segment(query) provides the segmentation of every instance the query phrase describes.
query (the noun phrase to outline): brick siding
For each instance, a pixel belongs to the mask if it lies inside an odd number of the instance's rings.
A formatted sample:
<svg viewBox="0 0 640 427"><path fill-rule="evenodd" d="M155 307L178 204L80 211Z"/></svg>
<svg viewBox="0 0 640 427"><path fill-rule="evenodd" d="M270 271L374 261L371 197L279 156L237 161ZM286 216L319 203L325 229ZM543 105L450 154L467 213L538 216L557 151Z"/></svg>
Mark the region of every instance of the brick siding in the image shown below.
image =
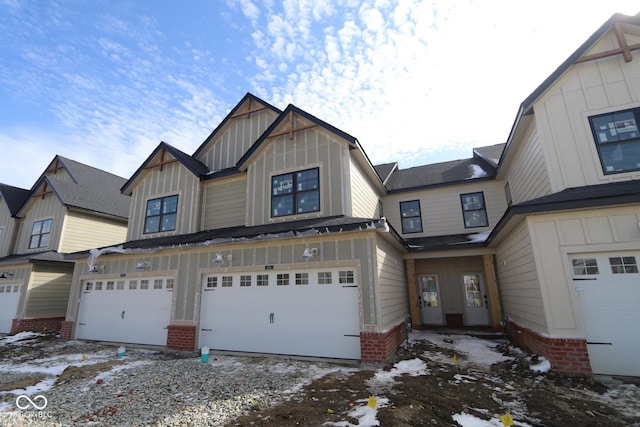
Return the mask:
<svg viewBox="0 0 640 427"><path fill-rule="evenodd" d="M407 338L406 323L401 321L401 323L390 329L385 332L361 332L360 336L361 350L361 358L362 362L377 363L385 363L394 355L397 349Z"/></svg>
<svg viewBox="0 0 640 427"><path fill-rule="evenodd" d="M196 341L196 326L169 325L168 328L167 339L167 343L166 345L167 349L191 351L195 349Z"/></svg>
<svg viewBox="0 0 640 427"><path fill-rule="evenodd" d="M61 328L61 324L65 318L63 317L55 317L51 318L40 318L18 319L13 319L10 334L13 334L24 331L32 331L36 332L43 331L55 331L59 332Z"/></svg>
<svg viewBox="0 0 640 427"><path fill-rule="evenodd" d="M522 327L512 322L509 322L509 337L514 343L530 352L543 356L551 363L551 369L556 372L566 375L572 376L589 377L593 376L587 347L586 340L577 338L570 339L566 338L552 338L543 336L527 328Z"/></svg>
<svg viewBox="0 0 640 427"><path fill-rule="evenodd" d="M60 334L60 339L64 340L66 341L71 340L74 322L72 321L64 321L61 323Z"/></svg>

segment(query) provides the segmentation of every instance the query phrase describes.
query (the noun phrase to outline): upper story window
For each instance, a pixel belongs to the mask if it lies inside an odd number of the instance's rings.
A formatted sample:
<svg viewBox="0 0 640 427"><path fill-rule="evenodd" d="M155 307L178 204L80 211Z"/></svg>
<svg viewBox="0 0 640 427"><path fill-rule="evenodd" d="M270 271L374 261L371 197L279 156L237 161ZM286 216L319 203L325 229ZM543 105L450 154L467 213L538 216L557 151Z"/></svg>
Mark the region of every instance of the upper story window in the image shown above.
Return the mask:
<svg viewBox="0 0 640 427"><path fill-rule="evenodd" d="M148 200L147 205L144 229L144 234L158 232L171 231L176 229L177 208L178 202L178 195L173 195L171 196Z"/></svg>
<svg viewBox="0 0 640 427"><path fill-rule="evenodd" d="M31 236L29 244L29 249L37 248L41 248L48 247L50 243L51 235L52 219L45 220L36 221L33 223Z"/></svg>
<svg viewBox="0 0 640 427"><path fill-rule="evenodd" d="M483 192L477 192L475 193L461 194L461 201L465 228L484 227L488 226L488 223L486 209Z"/></svg>
<svg viewBox="0 0 640 427"><path fill-rule="evenodd" d="M400 209L402 225L402 232L406 234L411 233L418 233L423 231L422 224L420 204L419 200L400 202Z"/></svg>
<svg viewBox="0 0 640 427"><path fill-rule="evenodd" d="M631 109L589 117L591 127L604 174L612 174L640 170L640 132L638 126L640 122L640 108Z"/></svg>
<svg viewBox="0 0 640 427"><path fill-rule="evenodd" d="M306 170L273 176L271 180L271 201L272 217L275 217L320 211L319 169L318 167Z"/></svg>

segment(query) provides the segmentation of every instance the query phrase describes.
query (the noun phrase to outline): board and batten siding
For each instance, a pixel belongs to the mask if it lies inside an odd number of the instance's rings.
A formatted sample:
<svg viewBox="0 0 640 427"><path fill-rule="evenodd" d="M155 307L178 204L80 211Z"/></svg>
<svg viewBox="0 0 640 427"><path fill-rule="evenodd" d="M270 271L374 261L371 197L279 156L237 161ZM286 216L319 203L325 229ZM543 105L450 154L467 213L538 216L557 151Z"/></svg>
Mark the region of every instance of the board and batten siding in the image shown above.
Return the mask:
<svg viewBox="0 0 640 427"><path fill-rule="evenodd" d="M379 236L377 236L376 256L377 260L376 270L377 272L377 289L380 318L379 323L381 332L396 325L401 321L405 320L408 313L408 298L407 281L402 254L396 248Z"/></svg>
<svg viewBox="0 0 640 427"><path fill-rule="evenodd" d="M213 140L208 143L207 147L198 154L197 159L209 167L212 171L217 171L235 166L242 156L248 151L251 146L273 122L278 116L274 111L268 109L232 118L229 121Z"/></svg>
<svg viewBox="0 0 640 427"><path fill-rule="evenodd" d="M44 317L60 317L64 316L67 308L72 278L73 266L63 267L55 267L49 265L45 266L36 266L32 274L31 281L27 294L27 299L24 314L25 318Z"/></svg>
<svg viewBox="0 0 640 427"><path fill-rule="evenodd" d="M393 194L385 197L383 201L384 205L383 209L384 215L397 232L406 238L461 234L467 233L472 234L481 232L491 229L502 216L507 208L505 193L503 188L504 184L500 181L484 181L462 185L455 185ZM465 228L460 195L474 192L483 192L488 220L488 227ZM403 234L400 210L400 202L414 200L420 200L423 232L417 233Z"/></svg>
<svg viewBox="0 0 640 427"><path fill-rule="evenodd" d="M43 200L41 197L31 199L28 203L24 218L21 222L21 226L19 231L16 252L17 253L40 252L44 250L51 250L58 251L64 218L66 209L55 195L51 193L46 195ZM34 221L46 220L47 219L53 219L49 246L45 248L37 248L29 249L29 244Z"/></svg>
<svg viewBox="0 0 640 427"><path fill-rule="evenodd" d="M637 224L640 220L640 214L637 207L621 207L532 216L528 219L533 236L532 243L537 262L543 299L548 312L549 333L556 337L568 337L583 336L577 298L571 274L569 255L575 253L634 250L640 247L640 235Z"/></svg>
<svg viewBox="0 0 640 427"><path fill-rule="evenodd" d="M505 174L508 179L513 205L518 203L547 195L551 193L551 185L537 127L534 120L527 130L522 141L513 156L514 161L509 166Z"/></svg>
<svg viewBox="0 0 640 427"><path fill-rule="evenodd" d="M127 240L133 240L156 237L164 235L187 234L199 231L200 221L199 215L201 207L200 196L201 189L199 177L195 176L180 163L176 162L163 166L162 172L158 167L147 170L134 189L132 195ZM162 233L156 233L144 234L144 225L146 214L146 206L148 200L169 196L178 194L178 202L176 230Z"/></svg>
<svg viewBox="0 0 640 427"><path fill-rule="evenodd" d="M111 245L124 242L126 238L127 228L127 222L115 220L103 217L99 217L76 211L68 210L64 220L63 232L59 248L59 252L64 253L68 253Z"/></svg>
<svg viewBox="0 0 640 427"><path fill-rule="evenodd" d="M536 120L543 136L545 154L551 178L552 191L556 192L566 188L597 184L623 179L640 179L640 171L624 173L604 175L588 120L590 116L607 113L640 106L640 60L625 62L622 55L616 55L574 65L534 104ZM618 48L618 42L614 33L611 31L584 55ZM630 40L637 40L637 36L627 35Z"/></svg>
<svg viewBox="0 0 640 427"><path fill-rule="evenodd" d="M547 332L547 324L539 280L539 276L528 227L526 221L522 221L498 246L496 252L496 259L497 273L500 280L500 289L504 315L517 324L539 332Z"/></svg>
<svg viewBox="0 0 640 427"><path fill-rule="evenodd" d="M349 162L349 151L346 143L337 139L330 133L315 128L294 133L294 139L290 140L288 134L264 141L266 145L249 166L247 175L248 197L248 205L247 226L266 224L272 221L288 221L305 218L346 214L350 188L348 168ZM271 176L319 167L320 187L320 212L271 218Z"/></svg>
<svg viewBox="0 0 640 427"><path fill-rule="evenodd" d="M360 165L351 157L350 164L351 188L351 197L352 195L351 206L352 216L362 218L380 218L380 196L370 181L365 175Z"/></svg>
<svg viewBox="0 0 640 427"><path fill-rule="evenodd" d="M247 202L247 179L246 174L241 176L227 179L222 179L207 183L204 188L203 215L202 230L206 230L245 225L246 210Z"/></svg>
<svg viewBox="0 0 640 427"><path fill-rule="evenodd" d="M12 241L16 227L17 229L16 219L12 218L9 210L2 198L0 196L0 258L11 254L12 247Z"/></svg>

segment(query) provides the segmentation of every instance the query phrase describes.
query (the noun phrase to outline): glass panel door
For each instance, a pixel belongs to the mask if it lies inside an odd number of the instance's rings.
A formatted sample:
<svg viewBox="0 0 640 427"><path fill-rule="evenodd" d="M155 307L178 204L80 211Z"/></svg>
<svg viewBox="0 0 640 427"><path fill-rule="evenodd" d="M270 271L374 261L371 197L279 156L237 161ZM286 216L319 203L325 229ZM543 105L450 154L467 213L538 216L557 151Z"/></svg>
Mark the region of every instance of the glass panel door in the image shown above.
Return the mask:
<svg viewBox="0 0 640 427"><path fill-rule="evenodd" d="M437 275L422 275L418 277L419 289L419 299L421 311L421 319L423 324L442 325L443 321L440 293Z"/></svg>

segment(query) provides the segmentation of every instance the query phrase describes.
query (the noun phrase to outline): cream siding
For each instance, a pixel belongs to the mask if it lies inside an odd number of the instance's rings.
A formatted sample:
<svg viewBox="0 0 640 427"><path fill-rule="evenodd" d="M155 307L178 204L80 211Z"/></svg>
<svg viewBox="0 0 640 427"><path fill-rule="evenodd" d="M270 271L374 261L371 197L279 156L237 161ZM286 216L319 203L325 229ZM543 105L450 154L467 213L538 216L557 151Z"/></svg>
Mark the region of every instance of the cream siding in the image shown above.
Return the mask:
<svg viewBox="0 0 640 427"><path fill-rule="evenodd" d="M520 325L539 332L547 333L547 324L539 281L539 275L527 224L524 220L517 228L510 232L506 238L497 246L496 257L497 272L500 282L500 291L503 304L504 315L512 321Z"/></svg>
<svg viewBox="0 0 640 427"><path fill-rule="evenodd" d="M288 134L265 141L265 146L249 166L247 176L248 193L247 226L264 224L273 221L288 221L305 218L346 214L347 209L345 192L349 191L349 176L347 172L349 151L346 143L338 140L330 133L315 128L294 133L294 139L290 140ZM271 176L318 167L320 176L320 212L313 212L306 214L271 218Z"/></svg>
<svg viewBox="0 0 640 427"><path fill-rule="evenodd" d="M350 162L351 190L351 198L352 214L354 217L367 218L380 218L380 197L370 181L365 175L360 165L352 158Z"/></svg>
<svg viewBox="0 0 640 427"><path fill-rule="evenodd" d="M402 257L402 253L379 236L374 242L378 244L374 248L376 252L377 263L376 267L377 275L377 283L378 303L380 307L380 318L379 322L381 330L385 330L396 325L405 319L408 314L408 300L407 281Z"/></svg>
<svg viewBox="0 0 640 427"><path fill-rule="evenodd" d="M60 317L64 316L67 308L72 276L72 265L68 267L54 267L50 266L42 267L36 266L32 275L31 280L27 294L27 300L25 312L25 318L44 317Z"/></svg>
<svg viewBox="0 0 640 427"><path fill-rule="evenodd" d="M63 233L59 249L60 253L69 253L94 248L102 247L124 242L126 238L127 222L113 220L103 217L98 217L84 213L71 210L68 210L64 222Z"/></svg>
<svg viewBox="0 0 640 427"><path fill-rule="evenodd" d="M245 225L245 219L247 200L247 179L246 174L242 176L219 180L213 182L207 183L204 189L204 196L203 207L204 211L202 215L203 221L202 230L206 230Z"/></svg>
<svg viewBox="0 0 640 427"><path fill-rule="evenodd" d="M16 219L12 218L9 210L1 196L0 199L0 258L11 254L12 250L12 238L16 229Z"/></svg>
<svg viewBox="0 0 640 427"><path fill-rule="evenodd" d="M640 178L640 171L633 172L604 175L590 128L588 118L591 116L640 106L640 63L638 55L634 53L635 59L625 64L622 54L574 65L559 79L550 88L534 105L535 117L542 134L545 155L551 178L552 192L560 191L565 188L596 184L618 180ZM585 54L590 54L618 47L615 34L610 32ZM631 40L638 38L627 35Z"/></svg>
<svg viewBox="0 0 640 427"><path fill-rule="evenodd" d="M543 196L551 193L551 185L540 140L540 136L534 122L533 122L525 135L521 144L517 149L513 157L515 159L505 174L509 183L513 204Z"/></svg>
<svg viewBox="0 0 640 427"><path fill-rule="evenodd" d="M640 214L635 207L626 207L534 216L529 219L535 253L537 258L541 289L549 321L549 332L552 336L561 337L583 336L578 304L570 269L569 255L573 253L634 250L640 246L640 231L637 225L640 220Z"/></svg>
<svg viewBox="0 0 640 427"><path fill-rule="evenodd" d="M333 239L311 238L289 240L276 240L219 246L204 246L146 254L142 256L104 255L97 262L104 267L100 274L87 274L86 259L76 261L72 302L68 304L67 319L72 320L76 318L77 304L73 301L77 300L81 281L88 278L95 280L125 277L130 278L148 276L175 275L173 311L171 321L176 324L196 324L199 314L199 296L201 279L200 272L205 270L240 271L265 271L265 265L273 265L274 269L315 268L344 265L357 266L363 313L363 323L375 325L377 321L374 262L376 258L373 246L375 231L337 234ZM311 260L302 259L301 255L306 247L318 248L318 255ZM232 256L230 261L219 267L213 262L217 253ZM143 259L149 262L149 268L143 272L135 271L135 264ZM388 285L395 286L395 282Z"/></svg>
<svg viewBox="0 0 640 427"><path fill-rule="evenodd" d="M207 146L206 148L199 153L197 159L206 165L212 170L217 171L235 166L240 159L251 146L272 123L277 118L277 114L271 110L268 109L237 117L231 118L225 126Z"/></svg>
<svg viewBox="0 0 640 427"><path fill-rule="evenodd" d="M58 251L65 213L65 208L54 194L51 193L46 195L44 199L40 197L34 198L27 202L27 206L19 232L16 253L41 252L44 250L49 250ZM29 245L34 221L46 220L47 219L53 219L49 246L45 248L37 248L29 249Z"/></svg>
<svg viewBox="0 0 640 427"><path fill-rule="evenodd" d="M134 189L132 195L127 240L133 240L156 237L164 235L185 234L199 231L200 219L200 183L199 178L195 176L180 163L176 162L163 166L162 171L157 166L145 172ZM178 194L178 202L176 230L160 233L144 234L144 223L146 216L146 205L148 200L169 196Z"/></svg>
<svg viewBox="0 0 640 427"><path fill-rule="evenodd" d="M456 185L409 192L398 193L386 196L384 200L384 215L397 232L405 238L461 234L473 234L489 230L494 226L504 213L506 209L506 198L504 192L504 183L500 181L484 181L462 185ZM488 227L465 228L464 223L460 196L465 193L483 192L487 211ZM400 202L413 200L420 200L423 232L419 233L402 234L402 225L400 213Z"/></svg>

